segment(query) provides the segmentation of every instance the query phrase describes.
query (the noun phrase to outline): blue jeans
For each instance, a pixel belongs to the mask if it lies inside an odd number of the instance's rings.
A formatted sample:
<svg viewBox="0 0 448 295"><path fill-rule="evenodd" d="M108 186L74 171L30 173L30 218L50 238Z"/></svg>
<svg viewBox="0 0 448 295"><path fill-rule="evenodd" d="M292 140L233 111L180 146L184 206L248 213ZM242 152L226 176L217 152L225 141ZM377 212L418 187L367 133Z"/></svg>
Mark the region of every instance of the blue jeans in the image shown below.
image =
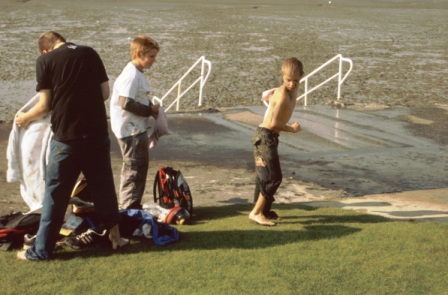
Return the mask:
<svg viewBox="0 0 448 295"><path fill-rule="evenodd" d="M53 139L50 145L50 154L46 172L46 185L40 222L35 244L24 255L30 260L44 260L49 258L55 247L59 234L72 191L81 172L86 179L95 207L97 215L101 223L100 228L109 229L119 222L118 205L110 159L110 141L108 136L100 138L94 138L74 140L67 142L59 142Z"/></svg>
<svg viewBox="0 0 448 295"><path fill-rule="evenodd" d="M255 161L255 168L256 174L254 196L254 203L256 203L260 194L266 199L266 204L264 208L263 213L266 217L271 209L272 204L275 200L274 196L282 181L282 172L278 152L279 134L275 133L268 129L262 127L258 127L255 132L252 138L253 149Z"/></svg>

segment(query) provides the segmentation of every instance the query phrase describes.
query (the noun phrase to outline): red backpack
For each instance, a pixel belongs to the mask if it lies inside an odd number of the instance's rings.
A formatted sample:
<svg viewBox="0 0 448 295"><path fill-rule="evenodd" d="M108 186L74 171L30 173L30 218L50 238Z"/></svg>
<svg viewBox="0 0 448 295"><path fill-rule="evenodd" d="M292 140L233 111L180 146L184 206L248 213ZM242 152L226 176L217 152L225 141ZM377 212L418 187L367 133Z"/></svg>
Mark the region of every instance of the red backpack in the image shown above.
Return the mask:
<svg viewBox="0 0 448 295"><path fill-rule="evenodd" d="M163 208L170 209L176 206L178 206L186 209L192 217L193 209L193 201L190 189L181 172L170 167L163 167L159 168L155 176L153 191L154 197L154 202L159 203Z"/></svg>
<svg viewBox="0 0 448 295"><path fill-rule="evenodd" d="M21 212L16 212L1 216L0 217L0 250L10 250L19 247L23 244L24 240L24 235L27 234L35 235L39 227L40 217L40 213L35 213L25 214Z"/></svg>

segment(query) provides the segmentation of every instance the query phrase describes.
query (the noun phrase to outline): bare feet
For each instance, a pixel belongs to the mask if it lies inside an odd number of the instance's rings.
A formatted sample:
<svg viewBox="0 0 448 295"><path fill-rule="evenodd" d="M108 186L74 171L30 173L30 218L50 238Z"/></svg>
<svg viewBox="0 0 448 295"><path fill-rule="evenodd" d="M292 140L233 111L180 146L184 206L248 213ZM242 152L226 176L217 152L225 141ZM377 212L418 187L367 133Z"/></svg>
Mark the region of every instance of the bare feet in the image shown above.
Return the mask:
<svg viewBox="0 0 448 295"><path fill-rule="evenodd" d="M258 224L265 226L275 226L275 223L268 220L264 215L260 213L261 214L256 214L250 213L249 218L250 219Z"/></svg>
<svg viewBox="0 0 448 295"><path fill-rule="evenodd" d="M22 251L18 251L16 255L17 259L27 261L28 259L26 258L25 253L27 251L23 250Z"/></svg>
<svg viewBox="0 0 448 295"><path fill-rule="evenodd" d="M124 246L128 244L129 244L129 240L127 239L121 238L121 237L117 240L112 241L112 246L113 250L115 250Z"/></svg>
<svg viewBox="0 0 448 295"><path fill-rule="evenodd" d="M115 250L128 244L129 244L129 240L127 239L122 238L120 235L118 225L115 225L115 226L111 228L109 234L109 238L112 244L112 248Z"/></svg>

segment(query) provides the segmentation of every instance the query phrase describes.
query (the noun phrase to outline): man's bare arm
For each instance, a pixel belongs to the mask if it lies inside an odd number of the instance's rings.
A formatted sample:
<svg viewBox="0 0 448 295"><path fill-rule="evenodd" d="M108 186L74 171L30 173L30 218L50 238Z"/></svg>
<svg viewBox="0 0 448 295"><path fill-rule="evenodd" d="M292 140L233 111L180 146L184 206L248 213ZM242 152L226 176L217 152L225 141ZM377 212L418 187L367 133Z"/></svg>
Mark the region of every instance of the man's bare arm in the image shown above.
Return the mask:
<svg viewBox="0 0 448 295"><path fill-rule="evenodd" d="M30 123L45 116L51 111L50 106L51 101L52 97L52 92L48 89L44 89L39 92L39 100L29 111L25 112L19 112L15 119L16 124L20 127L27 128Z"/></svg>
<svg viewBox="0 0 448 295"><path fill-rule="evenodd" d="M100 85L103 97L104 102L105 101L109 98L110 94L110 88L109 83L110 82L106 81L100 84Z"/></svg>

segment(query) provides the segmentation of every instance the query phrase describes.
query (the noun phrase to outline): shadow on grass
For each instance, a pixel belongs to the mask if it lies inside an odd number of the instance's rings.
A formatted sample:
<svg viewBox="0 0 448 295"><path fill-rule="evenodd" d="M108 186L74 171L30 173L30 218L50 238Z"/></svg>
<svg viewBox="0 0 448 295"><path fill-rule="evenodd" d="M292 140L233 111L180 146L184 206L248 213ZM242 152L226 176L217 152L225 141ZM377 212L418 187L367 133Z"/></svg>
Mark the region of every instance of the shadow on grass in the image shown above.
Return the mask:
<svg viewBox="0 0 448 295"><path fill-rule="evenodd" d="M253 209L253 204L235 204L222 206L212 207L200 207L194 209L193 218L193 225L203 223L209 221L237 216L241 216L242 212L246 210L247 214ZM283 204L275 205L274 210L293 209L297 209L305 211L314 211L319 209L311 206L306 206L298 204L290 203L292 204Z"/></svg>
<svg viewBox="0 0 448 295"><path fill-rule="evenodd" d="M323 239L327 240L330 239L343 237L361 231L361 229L342 225L314 225L312 226L306 226L301 228L284 230L279 227L266 230L264 229L256 229L240 230L240 229L209 232L189 232L181 234L182 243L178 245L173 245L176 250L208 250L231 249L261 249L275 247L290 244Z"/></svg>
<svg viewBox="0 0 448 295"><path fill-rule="evenodd" d="M362 231L361 229L342 225L311 225L293 230L282 230L278 228L269 230L259 229L248 229L244 230L236 229L231 230L186 232L181 233L179 242L161 247L155 247L152 241L140 239L123 248L118 251L114 251L109 248L103 247L98 247L86 249L78 251L62 251L55 254L55 258L61 260L68 260L76 258L105 257L113 255L139 254L140 253L160 251L180 251L203 250L256 249L262 249L309 241L334 239L339 238Z"/></svg>
<svg viewBox="0 0 448 295"><path fill-rule="evenodd" d="M314 211L319 211L319 207L308 206L301 204L291 203L289 204L278 204L273 208L282 218L281 224L294 223L306 224L321 223L373 223L388 222L392 221L382 216L363 214L345 214L353 212L349 211L340 211L346 213L339 215L318 215L300 214L300 210L307 212ZM245 214L247 215L252 210L253 206L252 204L236 204L234 205L215 207L200 207L195 209L193 216L193 221L192 225L199 225L210 221L238 216ZM280 212L287 210L299 210L297 215L284 215Z"/></svg>
<svg viewBox="0 0 448 295"><path fill-rule="evenodd" d="M334 210L327 211L323 209L294 204L279 204L275 208L280 215L284 216L275 227L266 227L260 226L248 220L247 216L253 205L239 204L236 205L211 207L196 207L192 225L177 226L180 236L179 242L161 247L155 246L151 240L143 239L133 240L131 244L117 251L113 251L107 247L85 249L81 251L62 251L56 254L57 259L67 260L79 257L83 258L109 256L115 253L121 255L143 253L147 252L197 250L244 249L261 249L310 241L334 239L342 238L362 231L362 226L356 226L356 224L391 222L383 217L350 212L337 209L336 214ZM311 214L316 211L322 211L322 214Z"/></svg>
<svg viewBox="0 0 448 295"><path fill-rule="evenodd" d="M300 223L305 225L310 224L314 224L319 223L317 224L340 223L376 223L391 222L391 220L380 216L370 215L354 215L348 214L350 215L314 215L286 217L282 218L285 220L284 224L288 223L288 220L292 220L291 223ZM301 221L297 221L298 218L303 220Z"/></svg>

